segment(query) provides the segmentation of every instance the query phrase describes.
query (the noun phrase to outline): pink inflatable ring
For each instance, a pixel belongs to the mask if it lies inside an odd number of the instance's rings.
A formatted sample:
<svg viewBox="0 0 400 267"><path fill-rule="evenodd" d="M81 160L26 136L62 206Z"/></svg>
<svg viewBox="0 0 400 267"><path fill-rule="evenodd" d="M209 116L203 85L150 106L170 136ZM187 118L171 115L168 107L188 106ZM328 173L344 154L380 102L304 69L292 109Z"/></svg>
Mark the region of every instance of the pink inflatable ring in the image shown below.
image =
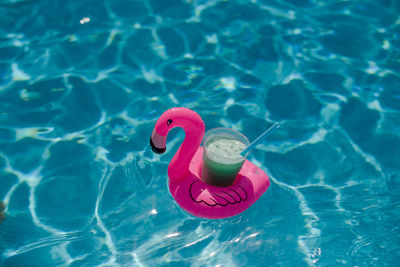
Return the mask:
<svg viewBox="0 0 400 267"><path fill-rule="evenodd" d="M178 204L186 211L194 216L211 219L219 219L234 216L244 211L257 201L262 194L267 190L270 184L268 176L259 168L246 159L232 186L223 187L219 187L207 184L201 178L202 159L203 147L200 146L205 132L205 126L200 116L195 112L186 108L172 108L163 113L156 123L150 141L151 146L154 152L159 153L165 152L167 135L170 130L175 127L180 127L184 129L186 135L184 140L168 166L169 188L172 195Z"/></svg>

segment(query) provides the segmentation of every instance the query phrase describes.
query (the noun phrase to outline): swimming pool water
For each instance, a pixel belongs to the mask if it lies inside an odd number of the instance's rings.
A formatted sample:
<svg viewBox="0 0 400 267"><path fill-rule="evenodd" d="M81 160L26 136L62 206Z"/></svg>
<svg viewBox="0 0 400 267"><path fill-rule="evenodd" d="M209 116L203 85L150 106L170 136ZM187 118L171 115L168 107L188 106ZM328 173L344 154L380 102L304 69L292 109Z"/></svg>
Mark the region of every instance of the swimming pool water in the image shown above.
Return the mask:
<svg viewBox="0 0 400 267"><path fill-rule="evenodd" d="M206 0L115 0L53 1L5 0L0 2L0 202L0 260L0 266L394 266L400 262L400 3L396 0L337 1L261 0L244 1ZM240 215L225 220L205 220L188 215L173 200L167 186L167 166L184 137L183 130L173 130L168 139L166 154L159 156L149 150L148 141L156 120L166 109L184 105L200 114L208 128L227 127L242 131L251 141L276 121L284 121L284 125L253 151L249 159L271 176L271 187L254 205Z"/></svg>

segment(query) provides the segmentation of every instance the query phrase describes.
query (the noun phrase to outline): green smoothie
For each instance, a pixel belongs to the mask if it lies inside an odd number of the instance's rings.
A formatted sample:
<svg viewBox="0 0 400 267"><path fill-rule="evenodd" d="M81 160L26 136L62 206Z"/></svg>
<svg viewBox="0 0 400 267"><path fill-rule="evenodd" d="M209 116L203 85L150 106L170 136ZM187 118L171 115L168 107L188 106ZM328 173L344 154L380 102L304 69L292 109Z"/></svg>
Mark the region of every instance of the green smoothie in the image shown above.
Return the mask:
<svg viewBox="0 0 400 267"><path fill-rule="evenodd" d="M245 157L240 156L240 152L246 148L246 144L238 140L232 139L228 139L229 137L217 137L211 138L205 142L205 150L203 154L203 160L202 177L207 183L218 186L227 186L233 183L245 160Z"/></svg>

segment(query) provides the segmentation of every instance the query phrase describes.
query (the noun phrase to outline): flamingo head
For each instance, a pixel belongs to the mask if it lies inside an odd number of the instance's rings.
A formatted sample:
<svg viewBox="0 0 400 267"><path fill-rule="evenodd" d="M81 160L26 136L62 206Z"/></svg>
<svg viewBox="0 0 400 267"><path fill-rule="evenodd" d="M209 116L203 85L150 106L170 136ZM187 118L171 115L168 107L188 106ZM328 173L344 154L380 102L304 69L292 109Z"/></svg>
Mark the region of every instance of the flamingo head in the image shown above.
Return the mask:
<svg viewBox="0 0 400 267"><path fill-rule="evenodd" d="M172 119L168 119L165 121L160 118L157 122L150 139L150 145L152 149L152 151L158 154L163 154L166 150L166 141L168 132L171 125L173 121Z"/></svg>
<svg viewBox="0 0 400 267"><path fill-rule="evenodd" d="M159 118L156 123L152 134L150 140L150 144L153 152L160 154L166 152L166 141L168 133L172 128L177 127L182 127L186 133L197 133L199 138L199 146L204 133L204 123L201 119L199 115L195 112L187 108L179 107L175 108L172 108L163 113Z"/></svg>

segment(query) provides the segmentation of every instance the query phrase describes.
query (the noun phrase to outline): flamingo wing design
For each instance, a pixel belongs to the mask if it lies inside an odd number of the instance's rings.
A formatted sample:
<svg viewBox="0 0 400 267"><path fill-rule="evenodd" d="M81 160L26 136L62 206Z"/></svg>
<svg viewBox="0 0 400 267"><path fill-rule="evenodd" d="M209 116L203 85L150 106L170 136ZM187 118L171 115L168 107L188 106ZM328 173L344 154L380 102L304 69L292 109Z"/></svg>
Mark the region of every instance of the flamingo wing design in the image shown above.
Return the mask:
<svg viewBox="0 0 400 267"><path fill-rule="evenodd" d="M217 187L208 185L198 180L192 182L189 188L189 194L192 200L197 203L203 203L209 206L224 206L237 204L247 200L248 195L246 191L243 187L239 185L235 185L227 187Z"/></svg>

